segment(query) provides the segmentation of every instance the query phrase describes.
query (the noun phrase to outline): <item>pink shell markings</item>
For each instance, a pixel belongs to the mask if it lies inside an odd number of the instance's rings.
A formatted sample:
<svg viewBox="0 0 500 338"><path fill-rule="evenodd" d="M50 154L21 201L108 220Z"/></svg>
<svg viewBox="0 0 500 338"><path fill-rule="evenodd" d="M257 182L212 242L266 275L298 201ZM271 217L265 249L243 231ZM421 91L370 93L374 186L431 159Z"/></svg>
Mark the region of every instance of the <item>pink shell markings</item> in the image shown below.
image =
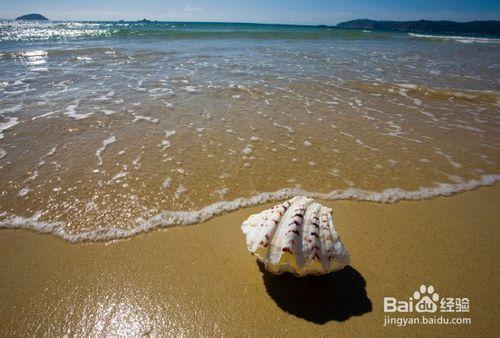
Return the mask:
<svg viewBox="0 0 500 338"><path fill-rule="evenodd" d="M310 198L302 197L295 197L291 199L264 211L258 214L251 215L242 225L242 230L246 237L246 242L248 250L257 257L259 261L263 262L267 270L276 274L287 272L300 276L311 274L319 275L342 269L349 264L349 254L341 241L332 219L331 209L321 205Z"/></svg>

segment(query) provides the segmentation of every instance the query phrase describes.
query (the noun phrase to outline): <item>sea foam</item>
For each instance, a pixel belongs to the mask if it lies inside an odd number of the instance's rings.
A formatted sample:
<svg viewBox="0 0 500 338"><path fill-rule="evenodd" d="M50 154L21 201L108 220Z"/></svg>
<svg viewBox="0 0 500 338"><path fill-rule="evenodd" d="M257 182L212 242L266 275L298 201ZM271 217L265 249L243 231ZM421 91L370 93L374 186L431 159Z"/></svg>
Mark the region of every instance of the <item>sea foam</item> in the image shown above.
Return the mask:
<svg viewBox="0 0 500 338"><path fill-rule="evenodd" d="M110 136L110 137L106 139L102 142L102 146L96 150L95 154L98 159L98 164L99 166L102 165L103 161L102 160L102 153L106 148L108 145L116 141L116 137L114 136Z"/></svg>
<svg viewBox="0 0 500 338"><path fill-rule="evenodd" d="M3 131L8 129L11 128L19 123L17 117L7 117L7 122L1 123L0 124L0 139L3 139L4 136Z"/></svg>
<svg viewBox="0 0 500 338"><path fill-rule="evenodd" d="M109 241L128 238L153 230L175 226L186 226L204 222L216 216L242 208L254 206L269 202L287 199L299 195L324 200L351 200L384 203L394 203L400 201L418 201L440 196L447 196L474 189L481 186L491 185L500 179L500 175L484 175L479 179L474 179L458 183L441 183L431 187L423 187L417 190L411 191L400 188L389 188L379 192L353 188L342 190L336 190L326 193L310 192L297 188L286 188L272 192L263 192L247 198L238 198L231 201L221 201L194 211L164 211L148 219L137 219L136 224L130 229L114 228L101 229L77 233L67 231L63 222L50 222L41 220L42 212L36 212L32 217L26 217L4 213L8 216L0 222L0 228L9 229L19 228L32 230L37 232L55 235L73 243L104 241Z"/></svg>
<svg viewBox="0 0 500 338"><path fill-rule="evenodd" d="M459 36L435 35L425 34L407 33L412 37L421 38L425 38L443 40L453 41L463 43L500 43L500 39L496 38L487 38L473 37Z"/></svg>

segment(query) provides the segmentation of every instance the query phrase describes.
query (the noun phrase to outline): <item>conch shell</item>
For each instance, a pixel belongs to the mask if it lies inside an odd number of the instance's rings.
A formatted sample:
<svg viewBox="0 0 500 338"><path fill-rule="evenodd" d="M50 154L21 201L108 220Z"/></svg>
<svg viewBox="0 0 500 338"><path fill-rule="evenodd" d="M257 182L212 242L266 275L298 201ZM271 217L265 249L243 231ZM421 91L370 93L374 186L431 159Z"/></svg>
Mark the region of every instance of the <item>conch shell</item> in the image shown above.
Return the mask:
<svg viewBox="0 0 500 338"><path fill-rule="evenodd" d="M280 274L284 272L289 272L299 276L304 276L310 274L319 275L342 269L349 264L349 254L340 239L332 219L331 209L324 206L307 197L295 197L291 199L264 211L258 214L251 215L242 225L242 230L246 237L246 242L248 250L264 263L267 270L275 274Z"/></svg>

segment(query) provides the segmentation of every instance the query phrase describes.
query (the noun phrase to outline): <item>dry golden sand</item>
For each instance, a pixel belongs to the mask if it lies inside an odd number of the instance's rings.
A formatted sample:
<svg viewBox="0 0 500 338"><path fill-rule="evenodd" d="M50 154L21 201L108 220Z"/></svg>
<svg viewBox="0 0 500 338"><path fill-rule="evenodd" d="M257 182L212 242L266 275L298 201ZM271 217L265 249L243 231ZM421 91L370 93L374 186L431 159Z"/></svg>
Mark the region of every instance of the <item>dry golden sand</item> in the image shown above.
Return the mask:
<svg viewBox="0 0 500 338"><path fill-rule="evenodd" d="M0 230L0 331L2 335L79 334L140 334L155 333L244 336L270 335L274 336L351 335L365 336L422 335L495 336L499 333L497 294L500 286L498 212L500 204L500 185L448 197L416 202L401 202L389 205L355 201L325 202L334 209L334 216L341 235L352 256L352 268L321 278L297 279L291 276L277 277L262 272L255 260L246 250L240 224L248 215L271 205L248 208L216 218L200 225L156 231L124 241L75 245L54 237L21 230ZM423 283L433 284L442 296L470 298L472 325L440 326L384 327L383 296L392 296L405 299Z"/></svg>

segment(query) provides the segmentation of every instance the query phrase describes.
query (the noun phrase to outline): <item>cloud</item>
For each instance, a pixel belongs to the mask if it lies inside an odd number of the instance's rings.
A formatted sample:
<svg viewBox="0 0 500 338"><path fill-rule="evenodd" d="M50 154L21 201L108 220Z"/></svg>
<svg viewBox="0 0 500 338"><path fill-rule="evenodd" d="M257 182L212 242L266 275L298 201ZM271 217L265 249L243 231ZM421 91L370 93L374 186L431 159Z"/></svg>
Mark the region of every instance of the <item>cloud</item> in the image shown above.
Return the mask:
<svg viewBox="0 0 500 338"><path fill-rule="evenodd" d="M191 17L200 13L201 13L202 9L199 7L197 7L189 3L185 5L184 11L187 16Z"/></svg>

